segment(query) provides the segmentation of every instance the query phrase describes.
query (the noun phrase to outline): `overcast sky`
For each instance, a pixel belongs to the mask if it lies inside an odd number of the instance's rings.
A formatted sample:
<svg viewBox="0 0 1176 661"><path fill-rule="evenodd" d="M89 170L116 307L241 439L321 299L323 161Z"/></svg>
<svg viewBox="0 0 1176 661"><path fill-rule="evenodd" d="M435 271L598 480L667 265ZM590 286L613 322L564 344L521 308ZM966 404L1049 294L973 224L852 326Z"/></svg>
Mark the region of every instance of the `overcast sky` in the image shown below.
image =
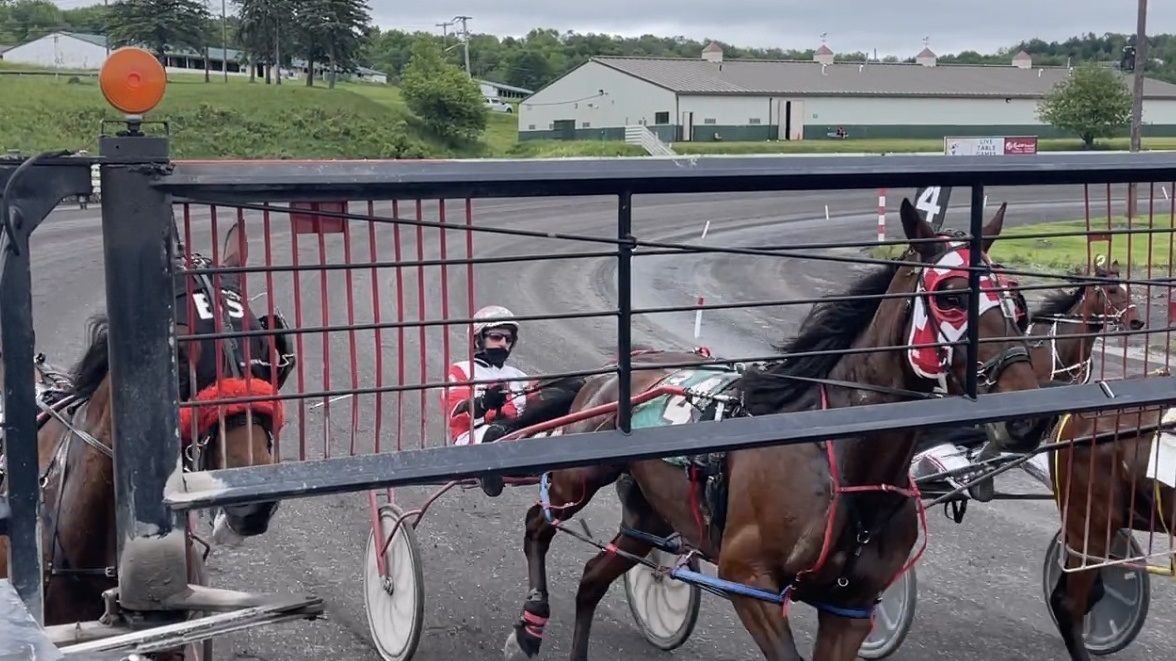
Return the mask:
<svg viewBox="0 0 1176 661"><path fill-rule="evenodd" d="M434 25L460 15L470 16L469 31L521 36L534 27L635 36L645 33L716 39L735 45L800 49L819 46L821 33L828 33L828 45L836 51L878 51L879 55L912 56L921 49L924 36L935 53L950 53L968 49L989 52L1034 37L1057 41L1082 33L1135 32L1137 3L1130 0L533 0L368 0L375 22L383 29L441 30ZM1176 0L1152 0L1149 5L1147 33L1176 33Z"/></svg>

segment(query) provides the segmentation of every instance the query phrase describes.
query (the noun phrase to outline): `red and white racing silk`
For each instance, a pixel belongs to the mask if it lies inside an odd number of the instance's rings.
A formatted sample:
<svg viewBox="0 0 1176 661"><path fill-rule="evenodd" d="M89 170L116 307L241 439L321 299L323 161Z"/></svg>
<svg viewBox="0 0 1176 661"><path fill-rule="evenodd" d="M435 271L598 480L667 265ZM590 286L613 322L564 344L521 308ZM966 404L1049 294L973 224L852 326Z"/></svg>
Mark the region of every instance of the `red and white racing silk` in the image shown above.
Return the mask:
<svg viewBox="0 0 1176 661"><path fill-rule="evenodd" d="M468 361L459 361L449 367L447 378L450 382L497 379L514 395L508 397L501 409L501 414L497 411L488 411L484 416L473 420L474 435L472 443L479 444L486 430L486 424L500 418L513 418L522 413L526 405L527 374L512 366L497 367L475 360L472 376ZM456 445L470 445L471 420L469 412L453 413L456 407L470 398L471 390L469 384L443 388L442 405L447 417L450 441ZM475 384L473 394L475 398L484 391L488 384Z"/></svg>
<svg viewBox="0 0 1176 661"><path fill-rule="evenodd" d="M942 308L935 297L924 294L937 292L948 279L957 277L968 278L970 251L967 242L953 242L946 253L935 264L923 268L919 278L912 313L912 323L907 345L929 344L960 341L967 334L968 309ZM908 359L915 373L925 378L939 381L942 386L952 359L954 346L940 347L918 347L908 349ZM1009 286L1011 282L993 273L980 273L981 298L978 309L979 316L998 305L1007 319L1015 322L1018 313L1017 306L1010 292L993 290ZM967 288L960 293L968 293ZM930 298L930 310L927 304Z"/></svg>

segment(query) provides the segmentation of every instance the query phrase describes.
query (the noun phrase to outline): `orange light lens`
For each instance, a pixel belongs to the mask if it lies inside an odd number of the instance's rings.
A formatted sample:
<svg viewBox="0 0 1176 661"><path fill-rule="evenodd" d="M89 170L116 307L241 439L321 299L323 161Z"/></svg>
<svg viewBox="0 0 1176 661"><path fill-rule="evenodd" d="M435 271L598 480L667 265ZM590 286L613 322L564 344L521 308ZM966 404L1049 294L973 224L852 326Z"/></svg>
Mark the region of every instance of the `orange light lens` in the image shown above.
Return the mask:
<svg viewBox="0 0 1176 661"><path fill-rule="evenodd" d="M99 76L100 87L104 96L113 107L127 114L143 114L154 108L162 100L166 86L166 74L163 66L154 55L144 49L135 47L123 47L112 52L102 66Z"/></svg>

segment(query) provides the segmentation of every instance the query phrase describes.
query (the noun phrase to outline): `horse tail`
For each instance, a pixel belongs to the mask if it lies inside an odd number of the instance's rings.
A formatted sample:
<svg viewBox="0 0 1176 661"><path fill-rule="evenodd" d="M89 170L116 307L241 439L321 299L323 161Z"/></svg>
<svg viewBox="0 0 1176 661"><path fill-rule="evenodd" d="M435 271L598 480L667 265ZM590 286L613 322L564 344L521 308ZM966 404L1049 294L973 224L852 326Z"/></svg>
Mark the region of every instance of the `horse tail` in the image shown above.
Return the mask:
<svg viewBox="0 0 1176 661"><path fill-rule="evenodd" d="M91 397L105 378L109 370L108 329L108 320L105 314L100 313L91 317L87 324L87 337L90 344L82 357L71 371L72 381L74 385L74 393L83 399Z"/></svg>

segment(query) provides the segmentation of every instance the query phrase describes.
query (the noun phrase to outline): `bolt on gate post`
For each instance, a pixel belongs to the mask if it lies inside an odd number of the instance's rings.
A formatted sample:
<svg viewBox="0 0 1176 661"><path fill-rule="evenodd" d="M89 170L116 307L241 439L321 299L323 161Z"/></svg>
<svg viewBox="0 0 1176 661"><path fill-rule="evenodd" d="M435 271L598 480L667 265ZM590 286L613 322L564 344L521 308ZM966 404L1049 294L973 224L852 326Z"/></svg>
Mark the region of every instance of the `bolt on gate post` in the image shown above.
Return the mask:
<svg viewBox="0 0 1176 661"><path fill-rule="evenodd" d="M178 422L178 373L173 346L173 295L174 247L170 196L153 187L153 180L168 167L168 138L142 135L131 127L129 134L101 138L100 152L105 161L101 167L103 240L109 337L118 536L118 576L121 605L136 610L153 610L167 597L186 588L186 558L182 517L164 503L165 485L181 476Z"/></svg>

